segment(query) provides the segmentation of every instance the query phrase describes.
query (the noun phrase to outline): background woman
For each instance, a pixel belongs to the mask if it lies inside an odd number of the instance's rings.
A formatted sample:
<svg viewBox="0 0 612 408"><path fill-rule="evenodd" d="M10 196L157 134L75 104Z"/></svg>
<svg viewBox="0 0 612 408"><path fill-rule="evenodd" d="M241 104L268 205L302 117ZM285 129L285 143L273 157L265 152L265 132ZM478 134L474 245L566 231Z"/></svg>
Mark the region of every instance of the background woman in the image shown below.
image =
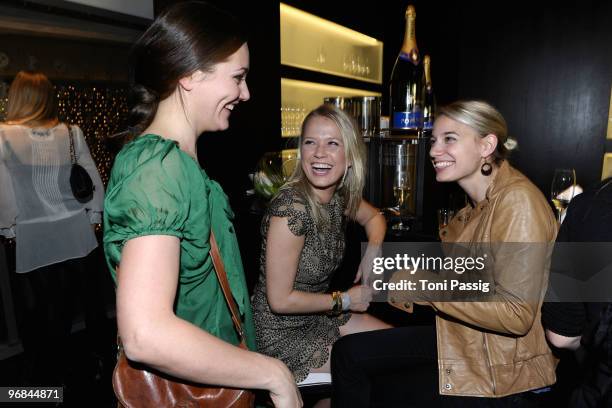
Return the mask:
<svg viewBox="0 0 612 408"><path fill-rule="evenodd" d="M559 400L568 401L567 406L574 408L611 406L612 399L612 302L587 302L585 298L585 302L545 302L542 308L542 319L548 341L555 347L575 351L575 353L565 353L560 355L561 359L557 372L559 379L555 387L555 394ZM597 185L572 199L567 209L567 214L560 228L556 242L560 243L557 254L553 258L551 270L569 276L579 282L586 282L601 273L611 264L612 256L609 250L612 239L612 178L607 178ZM572 301L586 295L580 285L570 287L576 292L570 294ZM592 242L592 245L584 246L583 242ZM596 300L609 300L604 297Z"/></svg>
<svg viewBox="0 0 612 408"><path fill-rule="evenodd" d="M241 313L249 347L255 349L250 306L237 242L232 223L233 214L222 188L208 177L197 161L196 142L201 132L226 130L231 112L250 96L246 82L249 65L249 51L239 22L227 14L203 2L187 1L173 5L158 17L133 47L132 58L134 103L130 111L136 138L127 144L116 157L105 203L105 221L104 241L108 266L117 282L117 324L127 358L181 378L201 383L268 390L277 407L301 407L300 397L291 374L281 361L236 347L239 341L209 255L209 235L214 231L227 272L232 292Z"/></svg>
<svg viewBox="0 0 612 408"><path fill-rule="evenodd" d="M261 352L279 358L286 363L300 383L312 372L329 373L329 351L333 343L342 335L361 331L386 328L391 326L367 314L350 312L366 312L372 296L367 286L359 284L343 293L325 293L329 288L331 276L342 262L345 246L345 222L348 217L364 226L368 239L368 249L355 279L355 284L368 275L368 262L380 249L386 230L385 220L378 210L362 199L365 174L365 146L351 119L342 111L330 105L322 105L309 114L304 121L299 142L299 159L294 173L270 204L262 223L261 273L253 298L258 347Z"/></svg>
<svg viewBox="0 0 612 408"><path fill-rule="evenodd" d="M0 234L8 238L16 237L16 267L18 287L18 307L21 317L20 334L26 357L25 382L43 385L59 384L65 381L68 340L72 326L72 306L78 295L79 283L89 271L82 270L84 258L98 245L92 224L100 223L104 193L104 188L82 132L78 126L60 123L57 116L58 104L54 87L44 74L37 72L19 71L9 89L6 123L0 126ZM92 199L85 203L78 202L72 193L69 180L71 168L69 126L72 130L77 162L86 169L95 186Z"/></svg>
<svg viewBox="0 0 612 408"><path fill-rule="evenodd" d="M439 182L457 182L470 199L469 205L462 209L440 233L443 242L469 243L476 249L481 244L507 243L491 246L496 252L488 272L493 278L494 292L484 302L442 302L432 299L420 303L433 307L436 311L436 327L409 327L350 336L341 339L334 347L332 358L333 402L336 407L364 407L370 404L371 378L379 374L383 366L386 373L401 372L408 374L406 393L386 393L390 397L400 398L392 403L406 405L413 403L419 406L439 402L453 406L530 406L537 395L530 392L555 383L555 360L548 347L540 319L540 311L549 271L550 256L543 247L554 241L557 226L550 208L540 191L523 175L508 164L507 127L502 115L489 104L478 101L459 101L441 109L434 125L431 141L430 156ZM400 271L392 279L411 279L410 272ZM390 299L394 305L408 311L412 305ZM516 242L525 252L514 252Z"/></svg>

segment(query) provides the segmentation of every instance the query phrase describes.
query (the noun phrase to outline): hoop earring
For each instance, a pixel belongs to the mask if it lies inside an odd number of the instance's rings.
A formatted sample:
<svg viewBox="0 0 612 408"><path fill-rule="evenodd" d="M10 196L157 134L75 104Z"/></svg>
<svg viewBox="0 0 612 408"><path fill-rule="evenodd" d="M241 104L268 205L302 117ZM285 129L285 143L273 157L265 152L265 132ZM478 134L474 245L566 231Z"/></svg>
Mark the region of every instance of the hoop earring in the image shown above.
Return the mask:
<svg viewBox="0 0 612 408"><path fill-rule="evenodd" d="M486 176L490 176L492 173L493 169L491 164L487 162L483 163L480 170L482 175Z"/></svg>

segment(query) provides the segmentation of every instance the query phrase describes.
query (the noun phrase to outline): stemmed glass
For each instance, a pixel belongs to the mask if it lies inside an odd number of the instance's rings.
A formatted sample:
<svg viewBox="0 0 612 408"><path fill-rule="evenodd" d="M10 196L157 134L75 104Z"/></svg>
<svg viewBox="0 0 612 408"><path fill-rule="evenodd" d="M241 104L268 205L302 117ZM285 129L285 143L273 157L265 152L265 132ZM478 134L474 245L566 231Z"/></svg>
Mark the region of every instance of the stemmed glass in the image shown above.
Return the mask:
<svg viewBox="0 0 612 408"><path fill-rule="evenodd" d="M402 166L396 170L394 175L393 190L394 197L397 203L397 209L399 216L399 222L392 226L392 230L405 230L410 228L405 226L402 221L403 216L408 208L410 201L411 187L409 174L405 166Z"/></svg>
<svg viewBox="0 0 612 408"><path fill-rule="evenodd" d="M551 186L551 200L557 211L557 219L560 224L562 220L562 215L574 195L574 191L576 184L575 170L573 169L555 169Z"/></svg>

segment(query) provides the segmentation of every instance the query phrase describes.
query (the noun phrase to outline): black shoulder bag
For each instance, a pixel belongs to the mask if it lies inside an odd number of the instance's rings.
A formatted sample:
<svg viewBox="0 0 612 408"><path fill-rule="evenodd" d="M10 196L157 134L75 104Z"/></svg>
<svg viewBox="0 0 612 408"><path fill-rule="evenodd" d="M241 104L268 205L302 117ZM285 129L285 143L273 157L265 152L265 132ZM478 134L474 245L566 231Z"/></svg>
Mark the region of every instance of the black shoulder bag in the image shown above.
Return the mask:
<svg viewBox="0 0 612 408"><path fill-rule="evenodd" d="M93 194L95 187L89 174L82 166L78 164L75 152L74 142L73 127L69 125L67 125L69 131L71 163L70 184L72 192L77 201L84 203L89 201L93 198Z"/></svg>

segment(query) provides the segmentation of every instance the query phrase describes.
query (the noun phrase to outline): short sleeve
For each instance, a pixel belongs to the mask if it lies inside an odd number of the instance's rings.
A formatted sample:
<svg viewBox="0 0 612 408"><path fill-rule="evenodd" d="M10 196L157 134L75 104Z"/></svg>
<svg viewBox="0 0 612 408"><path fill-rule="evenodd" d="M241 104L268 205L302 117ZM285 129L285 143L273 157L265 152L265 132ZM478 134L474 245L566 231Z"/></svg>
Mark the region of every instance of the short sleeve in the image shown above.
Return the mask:
<svg viewBox="0 0 612 408"><path fill-rule="evenodd" d="M182 239L190 202L188 178L184 159L177 147L170 142L149 143L144 149L132 148L122 152L118 155L113 169L104 207L105 230L104 235L105 246L114 243L119 251L127 240L146 235L171 235Z"/></svg>
<svg viewBox="0 0 612 408"><path fill-rule="evenodd" d="M308 230L311 226L311 218L308 212L308 207L304 198L291 188L288 188L281 191L271 202L268 208L268 216L274 216L283 218L287 218L290 231L297 236L305 235Z"/></svg>

